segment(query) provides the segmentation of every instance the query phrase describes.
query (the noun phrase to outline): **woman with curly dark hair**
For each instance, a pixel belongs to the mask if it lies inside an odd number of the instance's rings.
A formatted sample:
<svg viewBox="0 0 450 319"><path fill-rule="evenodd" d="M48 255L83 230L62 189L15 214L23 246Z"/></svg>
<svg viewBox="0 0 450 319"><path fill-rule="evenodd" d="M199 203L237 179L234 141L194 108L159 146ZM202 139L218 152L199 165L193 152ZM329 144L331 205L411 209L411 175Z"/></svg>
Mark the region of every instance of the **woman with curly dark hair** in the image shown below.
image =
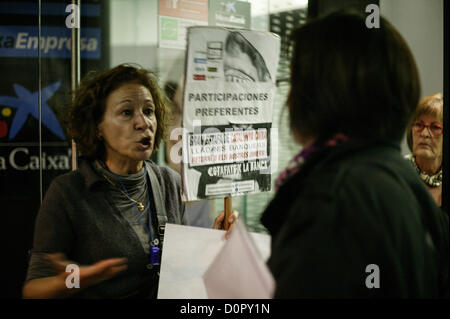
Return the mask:
<svg viewBox="0 0 450 319"><path fill-rule="evenodd" d="M147 70L129 65L120 65L101 74L90 74L81 82L68 116L68 130L81 152L78 170L60 176L55 179L47 192L36 220L34 244L31 253L28 272L22 295L27 298L52 298L69 297L92 298L156 298L159 279L159 270L165 223L185 224L184 205L181 199L180 176L168 167L160 167L149 159L165 137L168 117L165 95L161 91L153 74ZM79 282L68 276L71 263L79 265ZM214 228L222 228L223 213L215 219ZM237 218L233 213L230 222Z"/></svg>

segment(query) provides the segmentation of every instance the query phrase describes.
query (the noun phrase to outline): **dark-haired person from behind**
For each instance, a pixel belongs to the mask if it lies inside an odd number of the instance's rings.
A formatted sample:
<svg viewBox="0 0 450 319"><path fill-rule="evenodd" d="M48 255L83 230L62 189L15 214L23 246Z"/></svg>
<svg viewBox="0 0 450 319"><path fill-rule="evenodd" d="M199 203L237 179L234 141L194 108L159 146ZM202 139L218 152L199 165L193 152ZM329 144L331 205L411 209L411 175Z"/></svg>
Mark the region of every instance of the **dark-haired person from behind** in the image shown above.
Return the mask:
<svg viewBox="0 0 450 319"><path fill-rule="evenodd" d="M46 194L37 217L33 244L26 281L23 290L24 298L157 298L160 265L163 246L164 228L166 223L185 224L185 206L181 199L180 176L172 169L157 165L149 159L165 137L168 123L168 112L165 96L159 88L154 74L142 68L131 65L120 65L106 72L89 74L81 83L69 113L68 128L81 153L78 170L56 177ZM67 273L66 267L73 264L78 266L79 283ZM215 219L214 228L222 228L224 213ZM236 215L231 214L229 222L235 221Z"/></svg>
<svg viewBox="0 0 450 319"><path fill-rule="evenodd" d="M272 235L271 255L268 264L276 280L275 298L431 298L448 297L449 224L447 215L439 209L422 181L401 154L400 144L419 99L420 85L415 61L404 39L388 21L381 17L380 28L368 29L365 24L365 13L341 11L310 22L293 32L293 53L291 63L291 87L287 102L290 118L291 130L296 140L303 148L276 180L276 195L262 216L262 221Z"/></svg>

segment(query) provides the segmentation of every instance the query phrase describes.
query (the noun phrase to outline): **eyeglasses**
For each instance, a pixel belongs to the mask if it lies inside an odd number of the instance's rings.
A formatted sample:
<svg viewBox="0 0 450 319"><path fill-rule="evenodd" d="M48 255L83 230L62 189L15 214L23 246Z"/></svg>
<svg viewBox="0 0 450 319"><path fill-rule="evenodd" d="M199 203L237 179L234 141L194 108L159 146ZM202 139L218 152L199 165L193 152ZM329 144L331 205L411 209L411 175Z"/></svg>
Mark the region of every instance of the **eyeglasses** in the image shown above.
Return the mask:
<svg viewBox="0 0 450 319"><path fill-rule="evenodd" d="M427 128L430 133L433 137L437 137L443 134L443 126L442 126L438 124L434 123L427 125L420 121L419 121L412 123L412 129L413 131L418 133L423 131L424 128Z"/></svg>

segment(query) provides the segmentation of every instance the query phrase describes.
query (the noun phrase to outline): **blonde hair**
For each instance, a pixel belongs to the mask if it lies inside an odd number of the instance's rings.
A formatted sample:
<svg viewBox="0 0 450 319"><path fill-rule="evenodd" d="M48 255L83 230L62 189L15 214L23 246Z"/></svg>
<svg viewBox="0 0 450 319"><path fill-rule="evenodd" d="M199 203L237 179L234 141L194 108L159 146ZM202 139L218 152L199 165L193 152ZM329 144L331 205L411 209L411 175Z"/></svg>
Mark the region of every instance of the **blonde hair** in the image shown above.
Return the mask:
<svg viewBox="0 0 450 319"><path fill-rule="evenodd" d="M412 142L412 125L416 120L425 115L430 115L437 119L442 125L443 121L443 95L440 93L434 93L421 98L414 113L411 121L408 127L407 136L407 144L412 153L413 146Z"/></svg>

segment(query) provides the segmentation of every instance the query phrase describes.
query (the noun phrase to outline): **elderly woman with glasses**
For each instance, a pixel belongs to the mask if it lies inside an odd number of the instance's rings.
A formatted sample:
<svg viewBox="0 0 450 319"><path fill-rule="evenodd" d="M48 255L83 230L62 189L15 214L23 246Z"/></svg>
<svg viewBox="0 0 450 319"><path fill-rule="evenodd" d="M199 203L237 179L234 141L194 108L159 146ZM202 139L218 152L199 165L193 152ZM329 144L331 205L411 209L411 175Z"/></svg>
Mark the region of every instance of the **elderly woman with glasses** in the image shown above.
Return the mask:
<svg viewBox="0 0 450 319"><path fill-rule="evenodd" d="M420 101L407 134L407 141L412 154L407 156L426 185L435 201L438 206L442 206L442 176L443 120L443 98L442 94L438 93L424 97Z"/></svg>

